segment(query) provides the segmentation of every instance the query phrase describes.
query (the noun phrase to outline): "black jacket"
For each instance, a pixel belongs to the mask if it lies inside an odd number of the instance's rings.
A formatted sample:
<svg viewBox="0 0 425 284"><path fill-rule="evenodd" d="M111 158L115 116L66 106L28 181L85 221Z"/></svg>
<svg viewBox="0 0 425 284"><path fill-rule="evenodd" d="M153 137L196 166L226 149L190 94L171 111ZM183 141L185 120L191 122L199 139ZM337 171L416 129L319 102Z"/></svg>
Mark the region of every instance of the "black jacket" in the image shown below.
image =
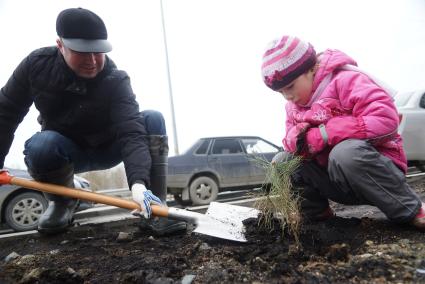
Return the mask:
<svg viewBox="0 0 425 284"><path fill-rule="evenodd" d="M131 87L130 80L126 72L117 69L114 63L106 56L104 69L94 79L83 79L77 76L66 64L59 50L55 47L46 47L34 51L23 60L0 92L0 169L4 164L4 160L11 146L16 129L27 113L33 102L40 113L39 120L42 126L42 130L54 130L71 139L82 147L98 147L118 140L121 146L121 154L125 167L128 181L130 186L137 181L142 181L149 187L149 175L151 163L146 135L146 131L139 113L139 107Z"/></svg>

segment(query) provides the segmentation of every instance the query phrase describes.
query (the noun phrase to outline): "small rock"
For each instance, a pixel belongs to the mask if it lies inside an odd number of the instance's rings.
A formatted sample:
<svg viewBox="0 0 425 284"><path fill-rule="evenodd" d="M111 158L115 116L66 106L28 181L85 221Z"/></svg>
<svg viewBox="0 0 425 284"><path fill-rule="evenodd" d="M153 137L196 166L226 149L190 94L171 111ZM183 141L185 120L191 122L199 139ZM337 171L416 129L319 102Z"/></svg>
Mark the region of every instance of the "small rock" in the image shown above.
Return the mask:
<svg viewBox="0 0 425 284"><path fill-rule="evenodd" d="M425 274L425 269L421 269L419 268L415 270L417 271L416 272L421 274Z"/></svg>
<svg viewBox="0 0 425 284"><path fill-rule="evenodd" d="M153 284L170 284L174 283L173 279L164 277L162 277L149 281Z"/></svg>
<svg viewBox="0 0 425 284"><path fill-rule="evenodd" d="M210 249L210 246L207 244L206 243L202 243L199 248L201 250L206 250Z"/></svg>
<svg viewBox="0 0 425 284"><path fill-rule="evenodd" d="M76 271L70 267L67 267L66 272L70 274L76 274Z"/></svg>
<svg viewBox="0 0 425 284"><path fill-rule="evenodd" d="M56 249L52 250L48 253L51 255L55 255L59 253L61 251L59 249Z"/></svg>
<svg viewBox="0 0 425 284"><path fill-rule="evenodd" d="M8 262L17 258L21 256L18 253L14 252L11 253L4 258L5 262Z"/></svg>
<svg viewBox="0 0 425 284"><path fill-rule="evenodd" d="M374 245L374 242L371 240L366 240L365 243L365 245L370 246Z"/></svg>
<svg viewBox="0 0 425 284"><path fill-rule="evenodd" d="M77 240L82 241L87 241L92 240L95 238L93 237L87 237L83 238L80 238Z"/></svg>
<svg viewBox="0 0 425 284"><path fill-rule="evenodd" d="M44 268L39 267L33 269L28 273L24 275L20 282L23 283L38 283L37 279L38 280L39 280L41 275L45 270Z"/></svg>
<svg viewBox="0 0 425 284"><path fill-rule="evenodd" d="M60 242L60 245L64 245L70 242L69 240L64 240Z"/></svg>
<svg viewBox="0 0 425 284"><path fill-rule="evenodd" d="M257 256L257 257L254 258L252 262L257 266L260 268L265 269L267 269L269 267L269 263L268 263L262 259L263 258Z"/></svg>
<svg viewBox="0 0 425 284"><path fill-rule="evenodd" d="M84 269L79 269L77 273L83 278L87 277L88 276L93 273L93 270L88 268L82 268Z"/></svg>
<svg viewBox="0 0 425 284"><path fill-rule="evenodd" d="M155 240L156 239L152 236L148 236L150 237L147 239L151 240Z"/></svg>
<svg viewBox="0 0 425 284"><path fill-rule="evenodd" d="M184 276L181 281L181 284L191 284L196 276L197 275L190 274L188 274Z"/></svg>
<svg viewBox="0 0 425 284"><path fill-rule="evenodd" d="M36 256L31 254L27 254L29 255L25 255L21 257L17 263L17 265L29 265L33 263L36 259Z"/></svg>
<svg viewBox="0 0 425 284"><path fill-rule="evenodd" d="M116 241L119 242L128 242L132 240L133 239L131 234L130 234L126 232L120 232L117 237Z"/></svg>
<svg viewBox="0 0 425 284"><path fill-rule="evenodd" d="M305 267L301 264L299 264L297 268L298 270L302 271L304 268Z"/></svg>

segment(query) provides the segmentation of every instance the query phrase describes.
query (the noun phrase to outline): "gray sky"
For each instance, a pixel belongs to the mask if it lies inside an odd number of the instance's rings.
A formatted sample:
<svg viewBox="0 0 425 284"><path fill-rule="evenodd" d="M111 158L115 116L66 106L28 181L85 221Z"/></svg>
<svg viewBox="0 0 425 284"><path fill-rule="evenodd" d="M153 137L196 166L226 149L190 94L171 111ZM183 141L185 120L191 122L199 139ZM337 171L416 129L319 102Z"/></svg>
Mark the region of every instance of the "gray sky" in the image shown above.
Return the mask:
<svg viewBox="0 0 425 284"><path fill-rule="evenodd" d="M179 149L181 153L199 137L220 135L258 135L279 145L284 134L284 101L282 97L266 88L260 77L261 57L268 42L284 34L295 35L312 43L318 52L328 48L340 49L354 58L362 68L390 84L399 91L425 89L425 0L297 0L163 0L172 87L175 110ZM36 48L55 44L56 37L55 26L56 15L62 10L71 7L84 7L92 10L102 17L107 26L110 40L114 49L109 55L117 64L119 68L128 71L141 109L157 109L165 115L170 141L170 155L174 154L172 126L159 0L89 0L0 0L0 34L2 43L0 57L0 86L4 85L18 63L30 52ZM33 108L17 130L14 143L6 160L6 165L12 167L23 167L23 143L40 128L36 121L37 113Z"/></svg>

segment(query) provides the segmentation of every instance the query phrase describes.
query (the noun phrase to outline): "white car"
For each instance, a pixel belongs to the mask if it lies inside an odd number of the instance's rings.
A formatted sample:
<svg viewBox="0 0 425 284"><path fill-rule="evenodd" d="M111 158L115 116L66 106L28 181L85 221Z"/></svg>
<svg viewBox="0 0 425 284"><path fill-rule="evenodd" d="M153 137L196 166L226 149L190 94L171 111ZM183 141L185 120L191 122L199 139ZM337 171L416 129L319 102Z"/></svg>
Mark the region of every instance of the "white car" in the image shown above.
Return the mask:
<svg viewBox="0 0 425 284"><path fill-rule="evenodd" d="M425 171L425 89L420 90L409 92L397 93L394 98L396 106L398 110L400 118L400 123L398 133L402 135L404 142L404 147L410 166L415 166L422 171Z"/></svg>
<svg viewBox="0 0 425 284"><path fill-rule="evenodd" d="M26 188L14 185L2 185L0 188L0 225L4 225L16 231L25 231L37 229L39 219L48 207L48 202L41 192ZM85 179L75 175L74 178L74 183L75 187L84 190L90 191L90 183ZM14 176L23 178L32 179L26 170L9 169L10 173ZM77 211L87 209L93 206L91 202L80 201Z"/></svg>

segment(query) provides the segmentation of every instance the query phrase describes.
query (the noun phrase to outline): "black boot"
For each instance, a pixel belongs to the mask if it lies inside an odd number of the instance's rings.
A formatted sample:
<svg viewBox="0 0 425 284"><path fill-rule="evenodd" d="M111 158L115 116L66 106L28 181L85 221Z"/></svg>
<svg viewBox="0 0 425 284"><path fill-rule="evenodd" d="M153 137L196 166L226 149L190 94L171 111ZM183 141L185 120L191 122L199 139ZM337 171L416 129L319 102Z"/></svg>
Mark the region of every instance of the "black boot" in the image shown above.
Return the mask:
<svg viewBox="0 0 425 284"><path fill-rule="evenodd" d="M160 198L164 205L165 203L166 205L167 189L166 181L168 169L168 137L165 135L150 135L149 138L150 147L149 145L152 163L150 177L151 184L149 189L151 190L153 194ZM157 218L146 219L142 219L140 226L141 229L150 231L155 235L162 236L186 231L188 225L183 221L179 221L161 217L161 218L155 217Z"/></svg>
<svg viewBox="0 0 425 284"><path fill-rule="evenodd" d="M47 193L43 193L46 198L49 202L49 206L39 220L38 227L38 231L43 234L57 234L65 231L73 224L73 215L78 205L78 201L79 200ZM41 174L37 174L30 171L32 177L36 180L49 183L61 185L69 187L74 187L73 177L74 173L72 166L67 166L63 168L52 172Z"/></svg>

